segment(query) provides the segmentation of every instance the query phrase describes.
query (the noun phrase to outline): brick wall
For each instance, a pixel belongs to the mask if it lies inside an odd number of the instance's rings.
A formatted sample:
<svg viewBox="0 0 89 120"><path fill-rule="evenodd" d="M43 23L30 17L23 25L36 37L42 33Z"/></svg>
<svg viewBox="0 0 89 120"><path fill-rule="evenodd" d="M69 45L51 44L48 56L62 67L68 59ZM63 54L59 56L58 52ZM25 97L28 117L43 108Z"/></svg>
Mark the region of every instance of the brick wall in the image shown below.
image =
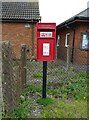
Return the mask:
<svg viewBox="0 0 89 120"><path fill-rule="evenodd" d="M3 22L2 25L2 40L6 41L4 40L10 40L13 46L13 48L16 54L16 57L19 58L20 56L21 44L27 44L28 46L29 51L28 54L28 58L32 56L33 55L34 57L35 53L35 43L36 39L35 36L36 31L35 33L36 29L35 25L36 27L35 23L30 23L30 28L26 28L25 25L28 23L7 23Z"/></svg>
<svg viewBox="0 0 89 120"><path fill-rule="evenodd" d="M78 64L84 64L82 65L87 64L87 58L88 60L87 53L89 51L81 50L81 46L80 48L82 40L81 39L81 33L83 33L87 31L88 27L87 25L89 24L86 23L78 23L76 24L75 35L75 44L74 48L75 46L74 55L74 62Z"/></svg>
<svg viewBox="0 0 89 120"><path fill-rule="evenodd" d="M76 23L72 25L71 28L67 29L68 28L62 28L57 31L57 34L60 34L60 40L61 38L60 43L60 45L58 51L58 58L63 58L61 59L66 60L66 50L65 45L66 33L70 33L70 44L69 42L71 49L71 51L70 52L72 51L73 43L73 36L74 32L73 29L75 29L75 36L74 47L73 58L73 62L76 64L87 64L87 60L88 56L87 57L88 51L85 51L80 49L81 41L81 34L82 32L86 32L88 28L88 24L86 23ZM72 57L71 54L73 53L70 53L70 57L71 58ZM63 49L60 49L61 48ZM70 60L71 62L71 59Z"/></svg>

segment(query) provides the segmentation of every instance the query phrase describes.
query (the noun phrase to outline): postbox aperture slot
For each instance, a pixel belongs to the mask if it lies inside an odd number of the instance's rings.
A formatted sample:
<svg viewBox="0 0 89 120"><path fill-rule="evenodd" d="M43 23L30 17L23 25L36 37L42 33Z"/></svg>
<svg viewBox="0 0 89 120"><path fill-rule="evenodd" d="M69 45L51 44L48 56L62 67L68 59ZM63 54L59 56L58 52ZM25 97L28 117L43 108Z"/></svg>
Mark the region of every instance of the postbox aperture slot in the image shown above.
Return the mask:
<svg viewBox="0 0 89 120"><path fill-rule="evenodd" d="M47 32L48 31L53 32L55 30L53 29L38 29L38 33L39 32L43 31L41 32Z"/></svg>

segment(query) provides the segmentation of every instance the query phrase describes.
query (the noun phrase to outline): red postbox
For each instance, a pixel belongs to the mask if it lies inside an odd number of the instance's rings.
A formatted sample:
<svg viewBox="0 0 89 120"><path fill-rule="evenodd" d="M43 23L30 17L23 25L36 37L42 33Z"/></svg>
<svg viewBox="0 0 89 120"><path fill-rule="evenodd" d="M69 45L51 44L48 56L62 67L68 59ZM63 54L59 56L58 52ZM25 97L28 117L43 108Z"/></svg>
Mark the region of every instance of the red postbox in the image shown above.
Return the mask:
<svg viewBox="0 0 89 120"><path fill-rule="evenodd" d="M55 59L56 45L56 23L37 23L37 27L36 25L37 30L37 32L36 30L37 36L36 35L37 38L37 61L54 61Z"/></svg>

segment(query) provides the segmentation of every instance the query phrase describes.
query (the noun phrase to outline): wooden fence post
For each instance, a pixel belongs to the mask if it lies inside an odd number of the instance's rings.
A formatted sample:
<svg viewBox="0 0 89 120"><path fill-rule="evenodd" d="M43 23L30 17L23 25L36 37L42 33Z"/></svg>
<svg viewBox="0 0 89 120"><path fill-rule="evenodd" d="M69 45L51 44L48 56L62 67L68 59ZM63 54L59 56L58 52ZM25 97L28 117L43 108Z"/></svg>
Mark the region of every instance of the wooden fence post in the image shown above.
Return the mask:
<svg viewBox="0 0 89 120"><path fill-rule="evenodd" d="M22 68L21 73L22 85L23 88L26 84L26 59L27 47L25 44L22 44L21 47L21 70Z"/></svg>
<svg viewBox="0 0 89 120"><path fill-rule="evenodd" d="M11 85L12 81L11 77L12 75L12 71L11 67L12 69L11 64L11 53L10 42L8 42L4 41L2 45L2 69L3 73L2 71L3 77L2 75L3 81L3 92L4 106L4 110L5 114L9 114L8 115L13 111L13 96L12 93L13 95L12 90L12 83Z"/></svg>
<svg viewBox="0 0 89 120"><path fill-rule="evenodd" d="M0 41L0 116L2 119L3 109L4 106L3 105L3 98L2 87L3 89L2 82L2 41Z"/></svg>

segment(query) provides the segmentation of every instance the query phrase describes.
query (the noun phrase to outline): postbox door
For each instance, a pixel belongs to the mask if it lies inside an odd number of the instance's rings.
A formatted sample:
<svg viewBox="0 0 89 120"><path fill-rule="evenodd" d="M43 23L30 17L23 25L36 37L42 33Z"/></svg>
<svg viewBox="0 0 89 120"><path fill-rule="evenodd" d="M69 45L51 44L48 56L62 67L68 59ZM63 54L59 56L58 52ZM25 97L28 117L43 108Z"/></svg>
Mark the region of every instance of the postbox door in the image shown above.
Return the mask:
<svg viewBox="0 0 89 120"><path fill-rule="evenodd" d="M37 48L37 58L40 62L40 60L48 61L52 61L55 57L55 45L54 47L55 42L54 39L49 40L51 39L43 40L44 39L39 39L37 45L38 43Z"/></svg>

